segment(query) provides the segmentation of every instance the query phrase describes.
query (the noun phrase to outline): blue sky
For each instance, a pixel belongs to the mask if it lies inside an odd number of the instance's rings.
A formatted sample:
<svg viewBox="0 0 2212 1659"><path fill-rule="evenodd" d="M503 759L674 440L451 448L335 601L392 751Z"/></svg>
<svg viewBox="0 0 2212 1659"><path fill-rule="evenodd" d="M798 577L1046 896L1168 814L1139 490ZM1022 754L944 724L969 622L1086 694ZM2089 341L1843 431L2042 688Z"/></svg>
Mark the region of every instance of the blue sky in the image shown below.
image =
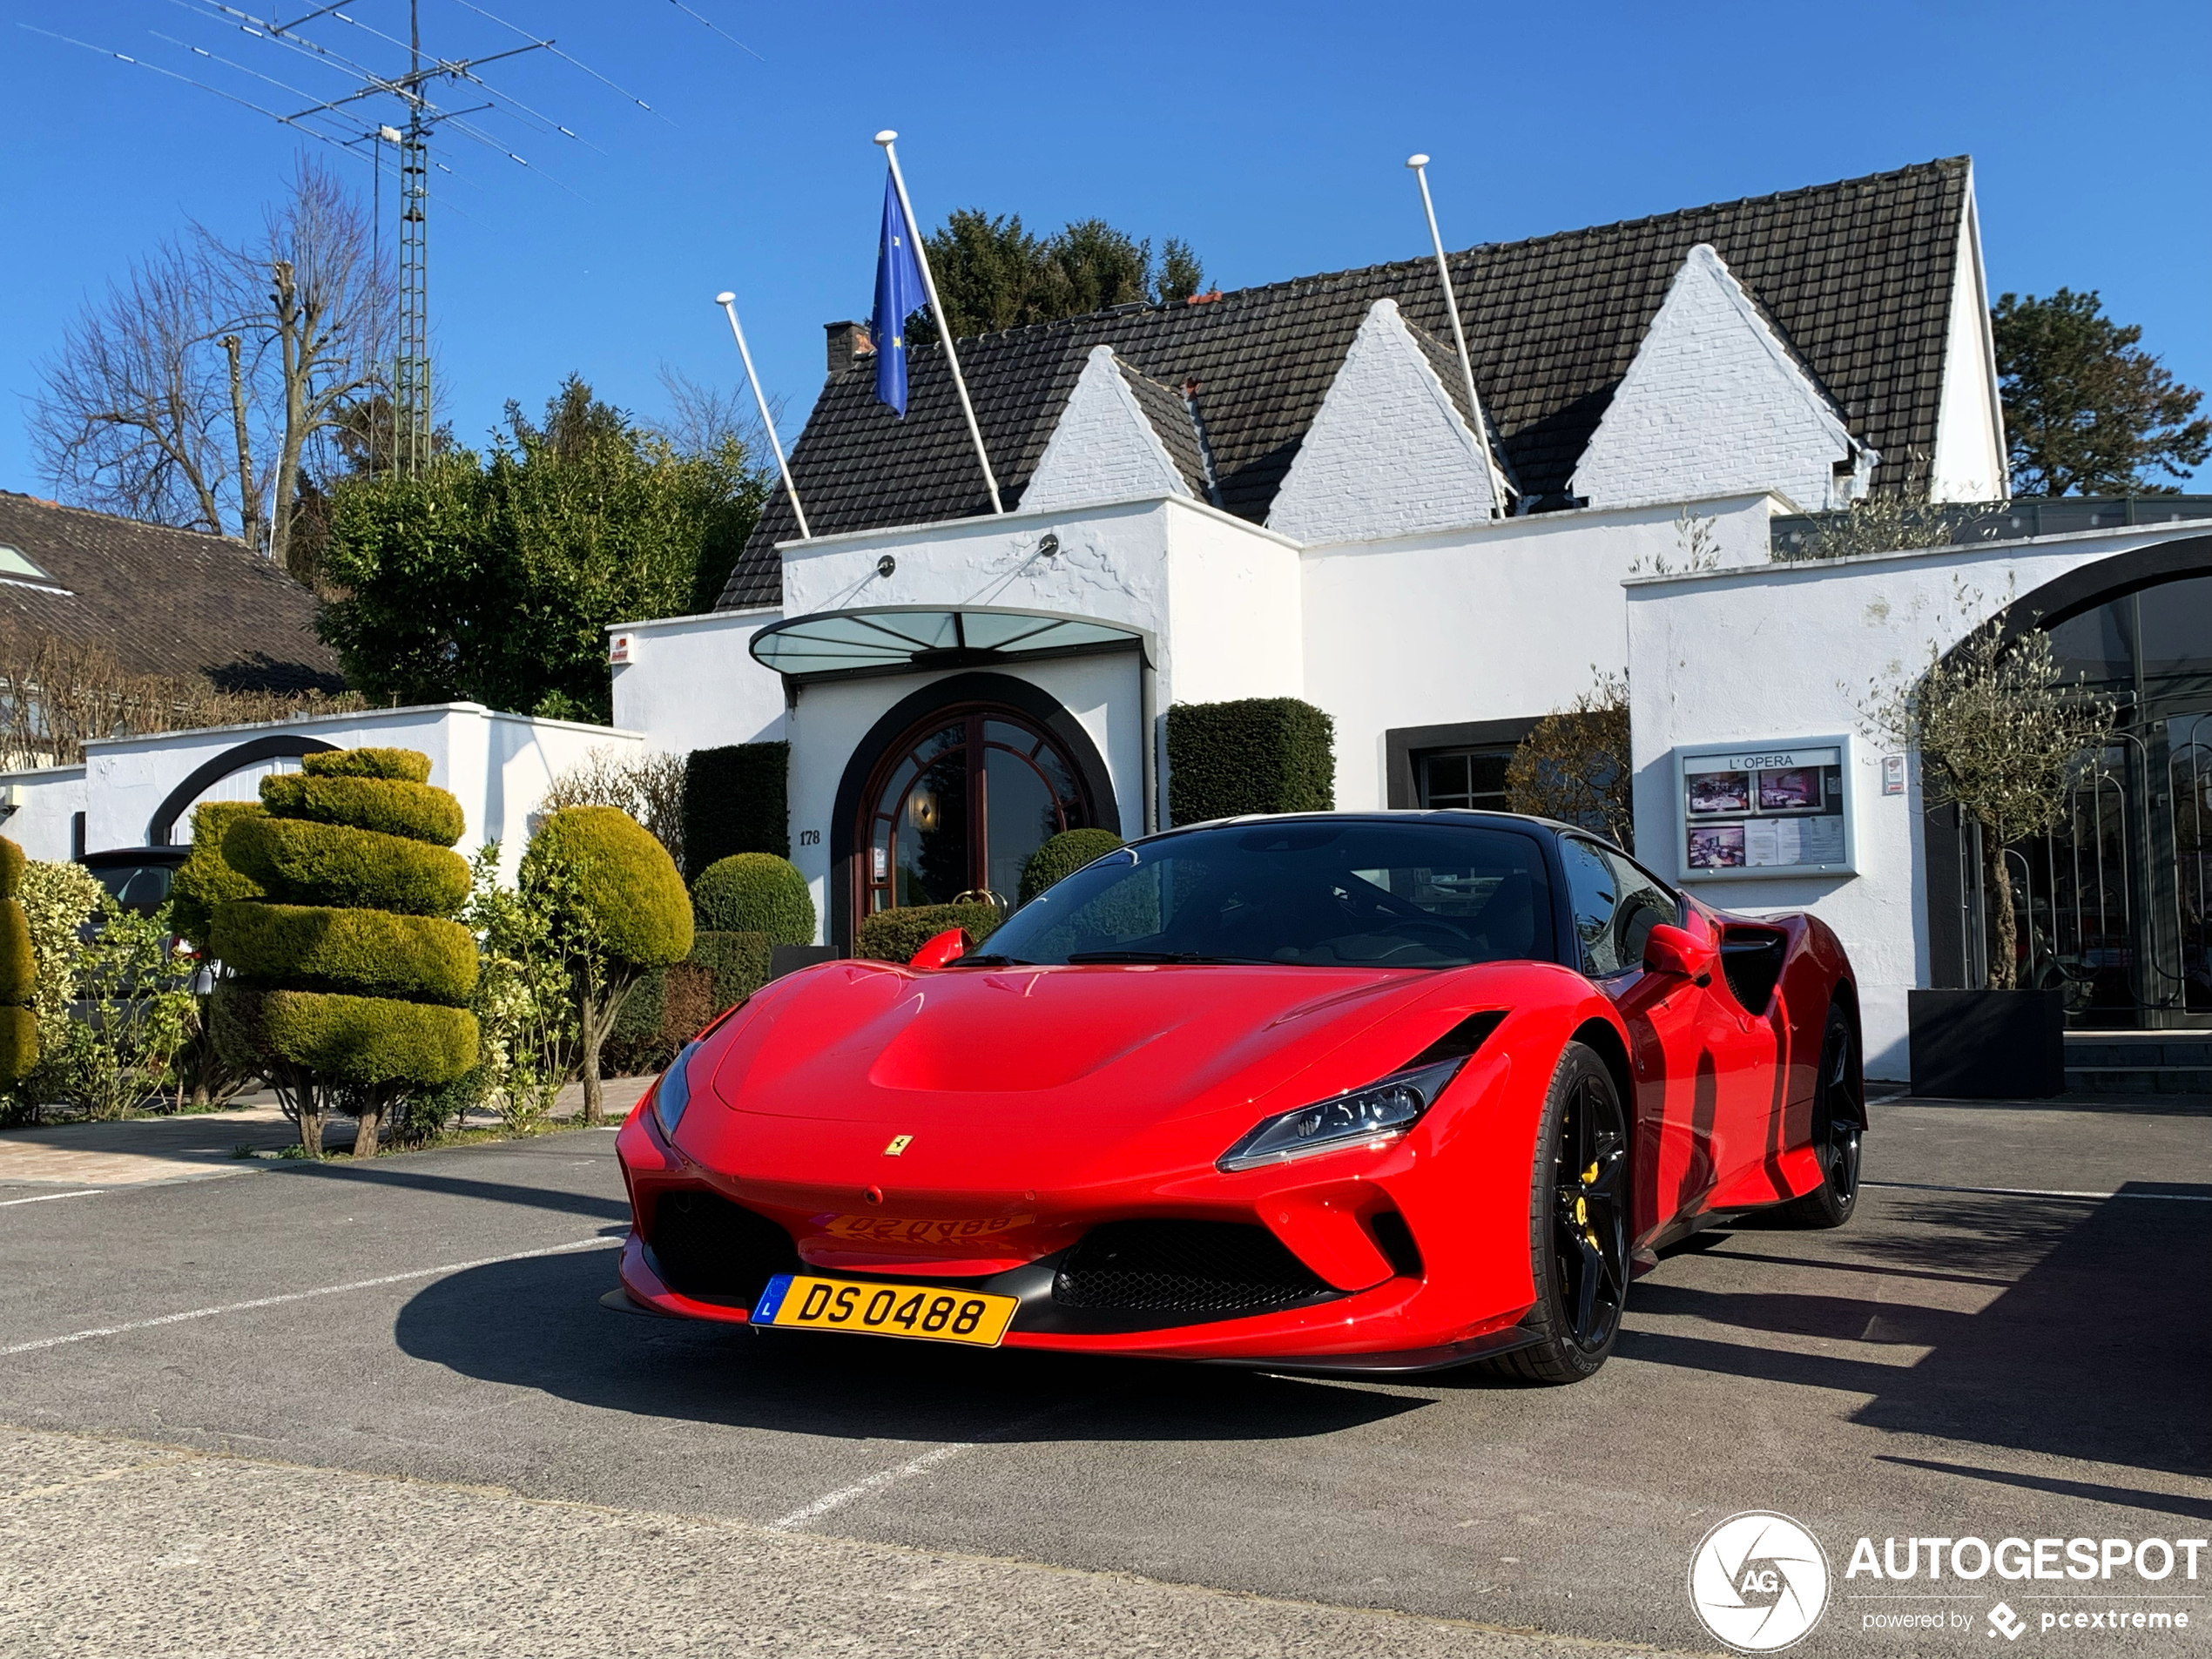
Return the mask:
<svg viewBox="0 0 2212 1659"><path fill-rule="evenodd" d="M569 370L644 416L660 411L659 365L731 383L738 366L711 295L734 287L759 365L794 436L823 375L822 323L868 310L882 177L873 132L895 126L918 212L927 225L959 205L1017 212L1038 228L1098 214L1139 235L1188 239L1225 288L1415 254L1426 240L1404 156L1426 150L1447 243L1508 239L1966 153L1973 155L1992 291L2095 287L2186 382L2212 386L2211 5L2194 3L1384 7L1291 3L1176 7L769 5L759 0L686 0L751 51L694 21L674 0L485 0L655 105L657 117L544 53L484 71L496 86L554 116L600 150L496 116L478 117L533 168L455 140L433 211L433 347L444 419L474 442L514 396L535 410ZM0 0L0 77L8 106L0 311L0 487L36 490L22 401L82 298L158 238L196 219L225 232L251 226L300 145L291 132L198 91L15 27L24 22L219 80L259 100L286 96L186 57L165 34L327 96L339 78L207 17L201 0ZM427 45L448 57L498 50L517 39L453 0L421 0ZM396 56L361 30L328 18L307 33L383 68ZM347 17L403 35L407 0L348 0Z"/></svg>

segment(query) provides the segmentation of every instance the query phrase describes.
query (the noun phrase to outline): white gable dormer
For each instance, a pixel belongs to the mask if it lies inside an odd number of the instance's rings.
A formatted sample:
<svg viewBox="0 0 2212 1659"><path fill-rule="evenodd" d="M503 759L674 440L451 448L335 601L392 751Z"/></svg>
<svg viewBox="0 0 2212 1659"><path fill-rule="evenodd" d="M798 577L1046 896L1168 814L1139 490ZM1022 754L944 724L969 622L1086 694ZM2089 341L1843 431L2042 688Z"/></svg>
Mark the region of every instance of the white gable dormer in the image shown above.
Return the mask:
<svg viewBox="0 0 2212 1659"><path fill-rule="evenodd" d="M1576 468L1571 491L1596 509L1772 489L1807 512L1838 506L1864 493L1878 456L1854 440L1841 416L1713 248L1702 243L1689 251Z"/></svg>
<svg viewBox="0 0 2212 1659"><path fill-rule="evenodd" d="M1191 496L1192 490L1131 389L1110 347L1093 347L1021 501L1024 511L1171 496Z"/></svg>
<svg viewBox="0 0 2212 1659"><path fill-rule="evenodd" d="M1494 499L1488 463L1472 428L1392 300L1383 299L1371 307L1278 490L1267 522L1269 528L1307 543L1359 540L1471 524L1492 518Z"/></svg>

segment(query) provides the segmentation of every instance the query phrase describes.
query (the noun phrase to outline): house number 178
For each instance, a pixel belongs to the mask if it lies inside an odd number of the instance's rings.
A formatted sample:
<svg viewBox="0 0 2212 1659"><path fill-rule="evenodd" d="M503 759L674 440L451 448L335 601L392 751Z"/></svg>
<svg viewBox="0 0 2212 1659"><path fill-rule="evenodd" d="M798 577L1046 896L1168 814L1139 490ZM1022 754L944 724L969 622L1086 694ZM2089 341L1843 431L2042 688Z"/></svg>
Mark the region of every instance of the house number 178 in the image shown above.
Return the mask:
<svg viewBox="0 0 2212 1659"><path fill-rule="evenodd" d="M799 845L808 846L820 845L820 833L818 830L807 829L800 831L799 838Z"/></svg>

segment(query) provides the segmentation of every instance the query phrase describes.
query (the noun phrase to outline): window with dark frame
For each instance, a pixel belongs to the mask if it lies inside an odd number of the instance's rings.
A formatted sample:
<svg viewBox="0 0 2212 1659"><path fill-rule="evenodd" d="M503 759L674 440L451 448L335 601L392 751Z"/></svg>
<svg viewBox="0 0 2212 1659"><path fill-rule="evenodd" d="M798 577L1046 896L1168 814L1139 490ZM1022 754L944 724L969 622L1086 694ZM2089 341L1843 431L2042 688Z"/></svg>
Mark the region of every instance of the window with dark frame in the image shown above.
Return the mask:
<svg viewBox="0 0 2212 1659"><path fill-rule="evenodd" d="M1506 772L1514 750L1511 745L1480 748L1423 752L1415 757L1420 806L1428 809L1455 809L1507 812Z"/></svg>

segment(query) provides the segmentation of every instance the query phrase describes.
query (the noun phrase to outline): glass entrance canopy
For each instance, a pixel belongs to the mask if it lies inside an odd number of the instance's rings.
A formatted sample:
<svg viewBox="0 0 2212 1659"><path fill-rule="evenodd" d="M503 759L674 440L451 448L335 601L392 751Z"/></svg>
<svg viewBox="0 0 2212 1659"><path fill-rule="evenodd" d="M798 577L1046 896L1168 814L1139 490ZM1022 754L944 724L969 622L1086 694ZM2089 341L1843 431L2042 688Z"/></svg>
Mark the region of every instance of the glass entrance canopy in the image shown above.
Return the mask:
<svg viewBox="0 0 2212 1659"><path fill-rule="evenodd" d="M1144 646L1138 629L1087 618L991 607L940 608L900 606L817 613L768 625L752 637L749 648L755 659L779 673L800 678L1015 663L1025 659Z"/></svg>

